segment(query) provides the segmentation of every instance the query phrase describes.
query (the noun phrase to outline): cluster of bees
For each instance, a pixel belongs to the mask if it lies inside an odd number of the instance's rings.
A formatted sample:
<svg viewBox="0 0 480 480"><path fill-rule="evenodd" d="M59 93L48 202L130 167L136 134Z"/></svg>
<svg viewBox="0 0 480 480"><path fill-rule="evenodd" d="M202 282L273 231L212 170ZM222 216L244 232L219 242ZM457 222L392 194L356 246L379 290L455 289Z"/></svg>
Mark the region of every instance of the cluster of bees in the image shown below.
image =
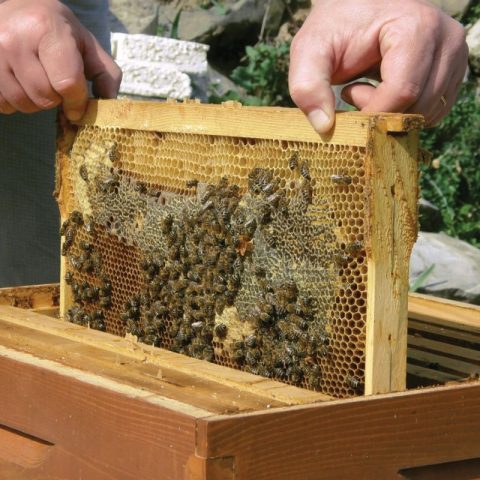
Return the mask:
<svg viewBox="0 0 480 480"><path fill-rule="evenodd" d="M163 246L146 251L138 266L143 276L143 287L124 302L120 317L126 331L138 337L139 341L208 361L218 361L219 352L228 344L228 350L223 353L237 367L260 375L318 389L321 378L320 358L330 356L329 337L316 320L321 313L316 299L300 289L295 281L273 279L267 269L253 264L252 255L258 240L271 249L281 248L280 234L274 226L279 218L288 223L290 216L305 212L312 203L313 187L307 162L300 163L295 154L289 160L289 169L298 171L300 180L297 184L295 207L278 177L270 169L254 168L248 176L248 194L242 194L238 185L231 185L225 177L216 184L200 185L195 178L187 182L186 187L194 192L197 200L175 210L164 209L159 226ZM62 254L68 257L69 271L65 279L72 290L74 305L66 314L69 321L105 331L105 315L112 305L112 285L102 271L102 260L94 249L94 226L92 218L75 211L62 226L61 233L64 237ZM223 318L225 310L236 306L237 297L244 283L249 281L253 270L255 283L260 289L259 294L240 320L251 325L250 333L228 343L230 324ZM97 189L106 195L116 195L120 177L114 172L96 179ZM151 195L152 188L135 181L134 192L143 195ZM80 228L92 237L92 242L74 241ZM81 168L79 175L85 181L89 181L88 172ZM75 255L69 251L75 242ZM250 199L246 209L245 196Z"/></svg>
<svg viewBox="0 0 480 480"><path fill-rule="evenodd" d="M257 221L249 221L235 214L241 198L238 186L228 184L227 178L222 178L218 185L208 185L202 195L197 210L184 208L177 219L171 214L165 215L160 226L168 247L162 252L156 251L143 258L140 265L145 280L146 288L125 303L121 318L125 324L127 332L134 334L145 343L168 347L174 351L210 361L214 361L213 339L224 339L229 329L224 323L215 323L216 315L221 315L224 309L233 305L241 284L240 280L244 262L249 253L248 243L252 240ZM193 180L186 183L188 188L197 188L197 182ZM166 345L165 337L171 341Z"/></svg>
<svg viewBox="0 0 480 480"><path fill-rule="evenodd" d="M304 381L312 388L318 388L320 383L321 375L318 358L329 354L329 340L326 332L322 333L314 321L318 306L316 299L309 297L300 297L296 282L288 281L276 286L265 280L265 271L261 268L257 268L255 274L263 284L261 296L251 309L249 317L255 326L255 333L233 343L233 359L238 363L245 366L246 371L268 377L274 377L281 380L286 380L295 385L299 385Z"/></svg>
<svg viewBox="0 0 480 480"><path fill-rule="evenodd" d="M77 324L104 331L106 330L105 315L102 309L109 309L112 304L111 296L112 288L109 278L101 274L101 258L95 251L92 243L81 240L77 243L80 254L76 255L70 252L81 227L88 235L93 235L94 222L90 217L84 218L80 212L74 210L65 222L61 225L60 234L65 237L62 246L62 255L67 256L70 268L65 275L65 283L71 287L74 304L66 313L67 320ZM81 278L87 276L100 278L100 287Z"/></svg>

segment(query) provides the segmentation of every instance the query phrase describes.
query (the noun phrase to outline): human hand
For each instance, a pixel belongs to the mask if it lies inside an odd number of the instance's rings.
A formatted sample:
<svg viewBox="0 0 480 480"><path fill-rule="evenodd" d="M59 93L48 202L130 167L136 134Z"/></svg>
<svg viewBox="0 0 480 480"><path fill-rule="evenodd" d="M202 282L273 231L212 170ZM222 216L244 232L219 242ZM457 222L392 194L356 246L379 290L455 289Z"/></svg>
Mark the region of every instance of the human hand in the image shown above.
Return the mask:
<svg viewBox="0 0 480 480"><path fill-rule="evenodd" d="M289 78L290 93L294 101L305 113L316 130L323 134L332 128L334 122L335 100L330 84L343 84L360 77L365 77L380 80L378 87L358 82L348 86L342 92L343 99L365 112L396 112L419 113L425 116L427 126L434 126L443 119L453 106L466 71L468 58L468 51L463 26L426 0L318 0L304 24L292 42Z"/></svg>
<svg viewBox="0 0 480 480"><path fill-rule="evenodd" d="M18 111L28 113L49 109L61 104L67 117L71 120L79 120L85 109L88 96L86 79L93 81L94 94L103 98L113 98L117 94L121 79L121 70L102 48L91 33L83 27L71 11L57 0L7 0L0 3L0 113L9 114Z"/></svg>

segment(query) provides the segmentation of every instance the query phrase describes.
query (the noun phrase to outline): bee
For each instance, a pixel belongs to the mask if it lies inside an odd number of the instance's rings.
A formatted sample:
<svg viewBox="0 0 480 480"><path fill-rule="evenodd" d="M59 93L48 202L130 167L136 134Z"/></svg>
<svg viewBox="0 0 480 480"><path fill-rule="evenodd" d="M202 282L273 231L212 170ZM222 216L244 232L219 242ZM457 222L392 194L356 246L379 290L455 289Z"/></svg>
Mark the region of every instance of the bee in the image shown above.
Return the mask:
<svg viewBox="0 0 480 480"><path fill-rule="evenodd" d="M129 333L138 337L142 336L143 332L138 323L138 322L135 321L131 319L127 319L126 322L126 329L127 333Z"/></svg>
<svg viewBox="0 0 480 480"><path fill-rule="evenodd" d="M68 285L72 285L74 279L73 277L73 273L71 272L67 272L65 275L64 280L65 278L65 283Z"/></svg>
<svg viewBox="0 0 480 480"><path fill-rule="evenodd" d="M203 360L210 362L213 362L214 360L214 351L212 347L210 346L206 346L203 351L203 355L202 356Z"/></svg>
<svg viewBox="0 0 480 480"><path fill-rule="evenodd" d="M249 366L254 367L258 365L259 361L261 358L261 352L257 349L249 349L246 353L245 357L245 361Z"/></svg>
<svg viewBox="0 0 480 480"><path fill-rule="evenodd" d="M79 168L79 174L82 179L87 182L88 180L88 170L85 164L82 164Z"/></svg>
<svg viewBox="0 0 480 480"><path fill-rule="evenodd" d="M330 177L332 182L336 184L343 185L349 185L352 183L352 179L350 176L344 175L339 174L341 175L335 174L337 175L333 175Z"/></svg>
<svg viewBox="0 0 480 480"><path fill-rule="evenodd" d="M83 262L81 258L81 257L71 255L69 259L72 266L75 270L80 271L82 270Z"/></svg>
<svg viewBox="0 0 480 480"><path fill-rule="evenodd" d="M91 252L93 249L92 245L90 243L83 241L82 240L79 244L80 249L85 251L86 252Z"/></svg>
<svg viewBox="0 0 480 480"><path fill-rule="evenodd" d="M300 172L303 177L307 180L311 180L309 166L307 161L304 161L301 166L300 168Z"/></svg>
<svg viewBox="0 0 480 480"><path fill-rule="evenodd" d="M112 303L111 298L110 296L101 296L99 302L100 306L104 308L108 308L111 307Z"/></svg>
<svg viewBox="0 0 480 480"><path fill-rule="evenodd" d="M220 179L218 186L220 188L226 188L228 185L228 177L224 176Z"/></svg>
<svg viewBox="0 0 480 480"><path fill-rule="evenodd" d="M118 187L120 178L118 174L114 173L113 174L104 176L97 181L98 188L103 192L105 193L109 192L110 193L114 191L114 189Z"/></svg>
<svg viewBox="0 0 480 480"><path fill-rule="evenodd" d="M213 340L214 333L213 328L207 326L203 328L201 332L201 338L207 343L211 343Z"/></svg>
<svg viewBox="0 0 480 480"><path fill-rule="evenodd" d="M260 207L258 214L259 212L259 222L261 225L265 225L269 224L272 220L272 212L271 207L267 204L265 204Z"/></svg>
<svg viewBox="0 0 480 480"><path fill-rule="evenodd" d="M271 248L276 248L277 244L277 240L273 232L269 231L264 231L263 234L264 240L267 246Z"/></svg>
<svg viewBox="0 0 480 480"><path fill-rule="evenodd" d="M199 182L198 179L193 179L186 181L186 187L189 188L193 188L197 187Z"/></svg>
<svg viewBox="0 0 480 480"><path fill-rule="evenodd" d="M201 208L200 209L200 213L204 214L207 211L214 208L214 204L212 200L207 200L209 201L204 202Z"/></svg>
<svg viewBox="0 0 480 480"><path fill-rule="evenodd" d="M288 163L289 167L292 170L296 170L294 169L298 168L298 164L299 155L298 151L295 151L291 156L289 159Z"/></svg>
<svg viewBox="0 0 480 480"><path fill-rule="evenodd" d="M197 332L201 332L205 326L205 322L203 321L196 321L191 324L193 331Z"/></svg>
<svg viewBox="0 0 480 480"><path fill-rule="evenodd" d="M115 143L114 143L108 152L108 157L112 163L116 163L120 158L120 155L118 151L118 145Z"/></svg>
<svg viewBox="0 0 480 480"><path fill-rule="evenodd" d="M348 245L347 246L346 250L350 253L354 253L359 251L363 249L363 243L360 241L356 240Z"/></svg>
<svg viewBox="0 0 480 480"><path fill-rule="evenodd" d="M266 200L268 203L270 205L275 208L278 208L280 201L282 197L281 193L277 192L275 192L267 197Z"/></svg>
<svg viewBox="0 0 480 480"><path fill-rule="evenodd" d="M83 216L81 213L81 212L74 210L70 215L70 221L75 224L79 226L83 225Z"/></svg>
<svg viewBox="0 0 480 480"><path fill-rule="evenodd" d="M135 191L141 194L146 194L148 189L147 188L146 184L143 182L136 182L134 186L134 191Z"/></svg>
<svg viewBox="0 0 480 480"><path fill-rule="evenodd" d="M214 332L217 337L221 339L223 339L227 336L228 330L228 326L223 323L219 323L215 325Z"/></svg>
<svg viewBox="0 0 480 480"><path fill-rule="evenodd" d="M302 201L303 206L305 209L309 206L308 205L312 204L313 198L313 188L309 180L305 179L307 180L304 180L300 188L300 193Z"/></svg>
<svg viewBox="0 0 480 480"><path fill-rule="evenodd" d="M340 252L334 255L334 260L335 264L339 267L341 267L347 263L349 259L348 255L346 255L343 253Z"/></svg>
<svg viewBox="0 0 480 480"><path fill-rule="evenodd" d="M171 232L172 231L173 221L174 220L172 215L171 214L167 214L162 221L162 229L161 227L162 233L167 234Z"/></svg>
<svg viewBox="0 0 480 480"><path fill-rule="evenodd" d="M362 386L360 379L354 376L347 376L347 383L349 386L351 388L356 391L357 391L361 390Z"/></svg>
<svg viewBox="0 0 480 480"><path fill-rule="evenodd" d="M245 361L245 350L243 342L240 343L235 343L233 347L233 352L232 357L233 361L241 365L243 365Z"/></svg>
<svg viewBox="0 0 480 480"><path fill-rule="evenodd" d="M258 344L257 337L254 335L250 335L246 337L244 342L247 347L250 348L256 348Z"/></svg>
<svg viewBox="0 0 480 480"><path fill-rule="evenodd" d="M94 230L94 222L92 217L86 215L85 218L84 223L84 227L87 233L92 234L93 234Z"/></svg>
<svg viewBox="0 0 480 480"><path fill-rule="evenodd" d="M67 230L71 223L69 218L62 223L62 224L59 232L61 236L63 236L65 235Z"/></svg>
<svg viewBox="0 0 480 480"><path fill-rule="evenodd" d="M266 184L262 189L263 194L267 195L271 195L277 191L278 189L278 183L277 181L273 181L273 182Z"/></svg>

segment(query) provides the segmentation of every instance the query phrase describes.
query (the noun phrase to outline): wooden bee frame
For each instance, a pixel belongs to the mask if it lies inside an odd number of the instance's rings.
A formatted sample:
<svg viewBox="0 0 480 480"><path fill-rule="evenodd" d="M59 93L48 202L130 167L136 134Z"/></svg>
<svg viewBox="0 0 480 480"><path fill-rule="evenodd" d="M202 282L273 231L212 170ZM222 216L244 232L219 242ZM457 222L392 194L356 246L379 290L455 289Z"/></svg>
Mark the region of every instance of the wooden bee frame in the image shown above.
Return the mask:
<svg viewBox="0 0 480 480"><path fill-rule="evenodd" d="M202 105L195 102L155 104L118 101L92 101L85 115L78 125L83 134L84 150L89 148L87 130L104 129L114 137L132 132L145 132L162 138L166 135L177 135L181 139L195 138L195 142L214 144L218 138L227 143L232 141L231 151L237 151L237 142L254 150L257 142L266 144L265 151L284 152L279 177L289 182L288 159L292 152L308 158L313 180L326 187L314 187L314 205L318 191L334 193L323 202L341 203L347 219L333 212L337 256L342 244L343 252L338 269L342 271L334 289L337 306L328 312L329 354L334 364L328 371L328 360L319 359L325 379L324 393L341 396L352 396L360 383L364 394L382 393L405 390L406 372L408 268L410 253L417 236L418 167L418 132L422 125L421 117L413 115L346 113L337 114L335 127L328 135L317 135L301 112L295 109L242 107L232 102L220 106ZM73 193L70 155L76 144L75 132L67 129L59 143L57 193L63 220L78 206ZM263 165L262 155L253 158L241 157L243 164L230 162L227 170L220 160L212 163L208 170L192 170L205 182L217 183L223 174L228 177L230 168L241 188L246 188L247 172ZM168 192L179 192L191 177L192 171L183 171L184 159L168 158L172 173L158 181ZM119 144L111 141L104 154L113 162L138 152L118 151ZM65 315L74 302L63 279L61 289L61 314ZM362 249L362 267L349 257L349 247ZM133 159L128 165L121 163L122 172L131 168L135 178L143 178ZM363 282L363 291L351 292L345 282ZM357 221L347 213L360 204ZM63 256L62 279L70 267ZM322 163L330 154L332 167L324 168ZM335 165L336 156L343 159L342 167ZM311 176L308 172L299 172L298 178ZM115 183L116 179L109 177L104 182ZM79 174L85 180L85 170Z"/></svg>

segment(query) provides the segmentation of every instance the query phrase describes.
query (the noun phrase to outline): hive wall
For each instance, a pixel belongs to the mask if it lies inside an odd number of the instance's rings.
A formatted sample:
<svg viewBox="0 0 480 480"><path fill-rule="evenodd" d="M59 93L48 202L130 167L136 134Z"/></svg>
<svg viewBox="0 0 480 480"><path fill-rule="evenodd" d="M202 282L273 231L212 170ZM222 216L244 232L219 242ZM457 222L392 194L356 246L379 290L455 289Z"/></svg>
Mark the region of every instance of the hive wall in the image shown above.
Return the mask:
<svg viewBox="0 0 480 480"><path fill-rule="evenodd" d="M361 394L364 386L368 277L365 232L368 204L366 196L366 164L369 157L368 146L318 142L140 130L86 124L78 129L61 169L65 221L62 228L64 264L70 305L65 314L69 320L118 334L133 333L143 342L340 397Z"/></svg>

